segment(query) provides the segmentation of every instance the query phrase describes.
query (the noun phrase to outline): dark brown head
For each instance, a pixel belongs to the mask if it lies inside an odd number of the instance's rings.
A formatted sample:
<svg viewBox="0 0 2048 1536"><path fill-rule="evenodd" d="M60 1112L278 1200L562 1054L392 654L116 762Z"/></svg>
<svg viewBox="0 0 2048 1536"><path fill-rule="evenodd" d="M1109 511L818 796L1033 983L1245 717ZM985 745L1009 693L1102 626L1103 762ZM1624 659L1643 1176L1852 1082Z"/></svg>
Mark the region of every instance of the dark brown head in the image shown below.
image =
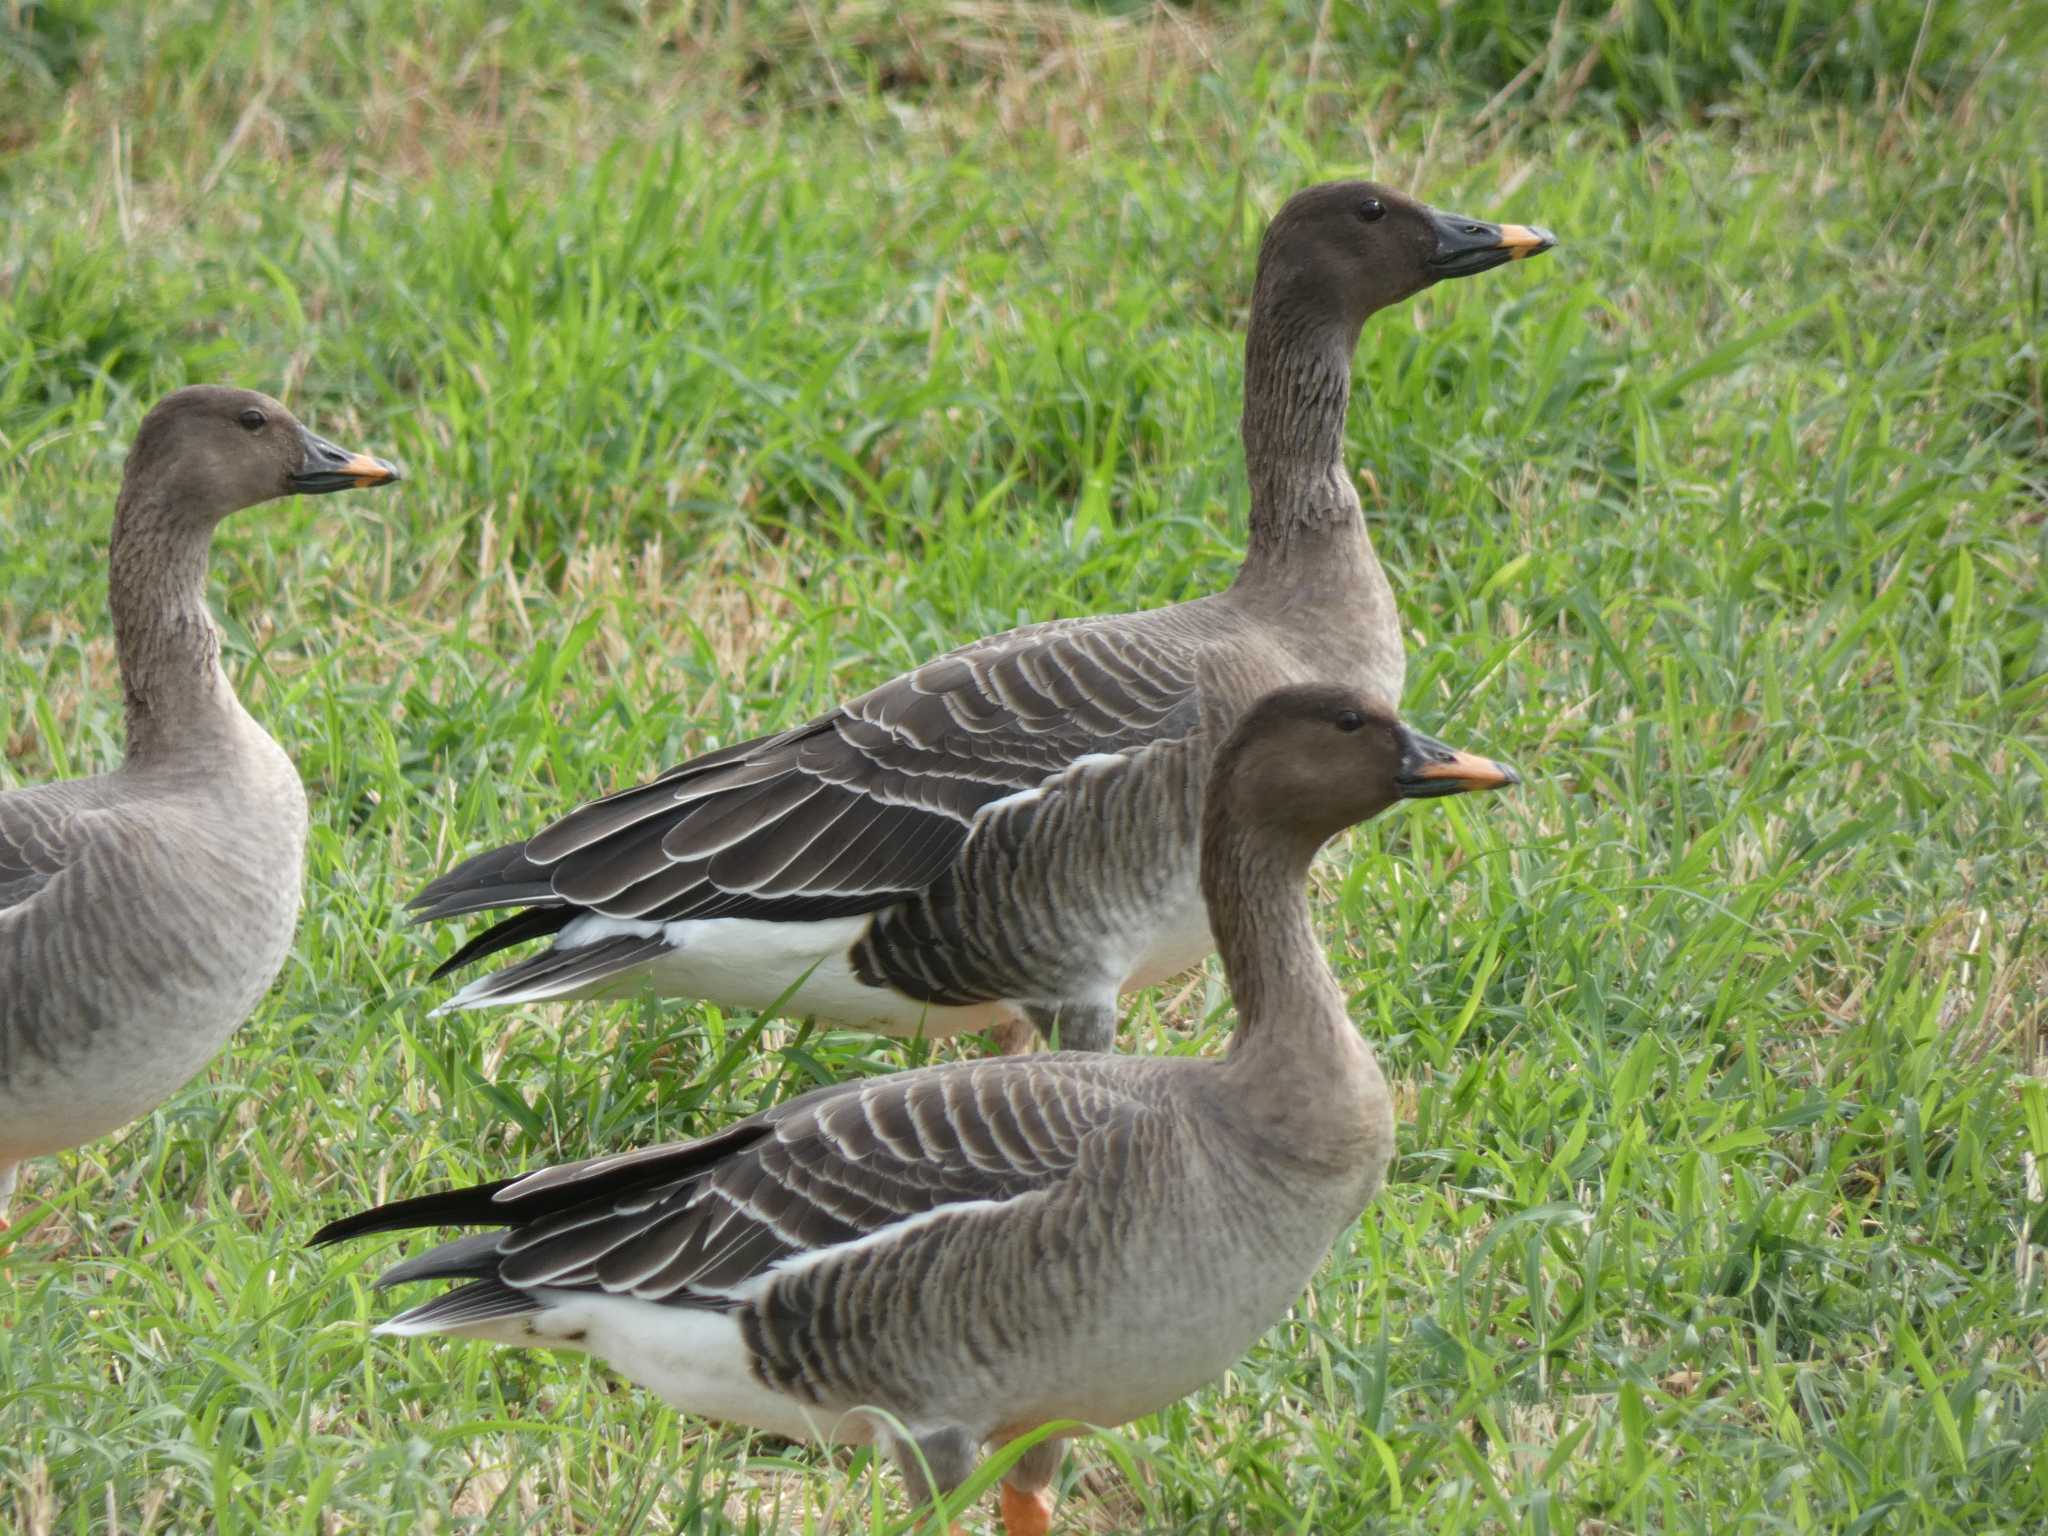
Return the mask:
<svg viewBox="0 0 2048 1536"><path fill-rule="evenodd" d="M141 494L174 514L208 527L234 511L291 494L314 494L390 483L400 478L400 471L388 462L342 449L308 431L279 401L258 392L210 385L182 388L159 401L141 422L127 458L122 497L125 504Z"/></svg>
<svg viewBox="0 0 2048 1536"><path fill-rule="evenodd" d="M1305 858L1337 832L1375 816L1399 800L1440 797L1517 784L1520 778L1506 765L1454 749L1407 727L1389 710L1358 690L1328 685L1288 687L1265 695L1246 713L1217 755L1208 789L1205 839L1214 839L1219 818L1256 838L1286 844Z"/></svg>
<svg viewBox="0 0 2048 1536"><path fill-rule="evenodd" d="M1557 240L1546 230L1531 226L1493 223L1442 212L1390 188L1366 181L1341 181L1312 186L1291 198L1273 219L1262 242L1254 307L1279 306L1357 328L1374 311L1402 301L1443 279L1468 276L1553 248Z"/></svg>

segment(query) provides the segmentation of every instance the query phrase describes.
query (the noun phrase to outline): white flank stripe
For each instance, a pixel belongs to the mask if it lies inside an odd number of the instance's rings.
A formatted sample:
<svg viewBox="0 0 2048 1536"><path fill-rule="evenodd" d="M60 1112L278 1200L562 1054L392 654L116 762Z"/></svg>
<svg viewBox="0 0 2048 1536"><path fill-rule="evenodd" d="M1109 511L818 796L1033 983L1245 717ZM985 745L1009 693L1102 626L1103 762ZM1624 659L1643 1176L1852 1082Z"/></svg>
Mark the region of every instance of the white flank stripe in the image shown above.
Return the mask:
<svg viewBox="0 0 2048 1536"><path fill-rule="evenodd" d="M981 806L974 815L976 821L1002 810L1030 803L1039 799L1049 790L1064 787L1074 776L1098 769L1127 767L1129 759L1123 754L1105 753L1088 753L1075 758L1059 772L1036 786L1013 792Z"/></svg>
<svg viewBox="0 0 2048 1536"><path fill-rule="evenodd" d="M1002 1209L1038 1192L1034 1191L1004 1200L975 1200L952 1203L919 1212L850 1241L791 1255L734 1289L731 1294L743 1301L756 1300L772 1283L783 1276L801 1273L822 1263L845 1258L893 1243L924 1227L957 1215Z"/></svg>
<svg viewBox="0 0 2048 1536"><path fill-rule="evenodd" d="M1032 788L1016 791L984 804L975 811L975 820L978 821L1005 809L1037 801L1043 797L1045 786L1041 785Z"/></svg>

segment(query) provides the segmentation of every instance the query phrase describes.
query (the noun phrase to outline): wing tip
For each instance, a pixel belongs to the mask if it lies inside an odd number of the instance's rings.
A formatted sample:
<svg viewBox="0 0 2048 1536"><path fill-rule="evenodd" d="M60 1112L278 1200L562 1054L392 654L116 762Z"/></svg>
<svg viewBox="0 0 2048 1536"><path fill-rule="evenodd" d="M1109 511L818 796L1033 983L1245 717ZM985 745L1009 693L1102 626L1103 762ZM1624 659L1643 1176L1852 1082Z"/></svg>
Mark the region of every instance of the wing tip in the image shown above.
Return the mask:
<svg viewBox="0 0 2048 1536"><path fill-rule="evenodd" d="M307 1245L314 1248L325 1247L384 1229L371 1223L370 1218L381 1215L385 1207L380 1207L361 1212L326 1223L307 1239Z"/></svg>
<svg viewBox="0 0 2048 1536"><path fill-rule="evenodd" d="M467 984L434 1010L437 1015L443 1012L608 996L649 962L676 947L664 936L622 935L566 947L558 945Z"/></svg>
<svg viewBox="0 0 2048 1536"><path fill-rule="evenodd" d="M407 1337L422 1336L440 1331L430 1323L419 1320L414 1315L424 1308L415 1308L376 1325L371 1330L373 1337Z"/></svg>
<svg viewBox="0 0 2048 1536"><path fill-rule="evenodd" d="M372 1336L415 1337L441 1333L463 1335L512 1318L536 1316L549 1310L548 1304L496 1280L481 1280L447 1292L373 1326Z"/></svg>

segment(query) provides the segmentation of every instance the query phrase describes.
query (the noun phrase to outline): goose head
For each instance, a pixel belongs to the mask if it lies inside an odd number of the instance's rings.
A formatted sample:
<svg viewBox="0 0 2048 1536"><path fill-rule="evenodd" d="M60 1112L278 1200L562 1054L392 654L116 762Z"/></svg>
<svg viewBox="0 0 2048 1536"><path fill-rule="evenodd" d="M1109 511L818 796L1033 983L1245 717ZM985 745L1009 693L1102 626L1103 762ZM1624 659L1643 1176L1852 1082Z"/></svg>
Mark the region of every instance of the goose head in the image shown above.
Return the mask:
<svg viewBox="0 0 2048 1536"><path fill-rule="evenodd" d="M1410 727L1368 694L1340 686L1309 685L1285 688L1266 695L1247 712L1219 754L1211 789L1212 807L1220 797L1233 820L1290 843L1305 843L1310 851L1349 826L1365 821L1404 799L1433 798L1516 785L1520 778L1508 765L1449 746Z"/></svg>
<svg viewBox="0 0 2048 1536"><path fill-rule="evenodd" d="M1393 189L1369 181L1351 180L1314 185L1291 198L1271 221L1261 246L1255 303L1306 312L1306 318L1340 323L1356 330L1371 313L1401 301L1444 279L1468 276L1551 249L1558 242L1541 227L1490 222L1436 209Z"/></svg>
<svg viewBox="0 0 2048 1536"><path fill-rule="evenodd" d="M144 418L131 447L124 475L124 501L141 491L175 518L206 529L235 511L292 494L314 494L387 484L402 477L391 463L343 449L311 432L280 402L259 392L210 384L179 389L158 402Z"/></svg>

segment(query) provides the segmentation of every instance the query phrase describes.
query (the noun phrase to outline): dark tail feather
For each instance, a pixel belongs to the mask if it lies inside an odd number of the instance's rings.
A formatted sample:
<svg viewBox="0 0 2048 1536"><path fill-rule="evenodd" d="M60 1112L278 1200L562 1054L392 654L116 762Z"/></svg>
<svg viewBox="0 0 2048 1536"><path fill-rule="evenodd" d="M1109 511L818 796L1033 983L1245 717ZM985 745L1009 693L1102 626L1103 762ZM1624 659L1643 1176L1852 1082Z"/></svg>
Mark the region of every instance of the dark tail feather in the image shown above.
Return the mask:
<svg viewBox="0 0 2048 1536"><path fill-rule="evenodd" d="M706 1137L550 1166L507 1179L390 1202L329 1223L313 1235L311 1245L320 1246L375 1233L444 1226L518 1227L571 1210L589 1201L623 1198L640 1190L701 1174L769 1134L779 1110L773 1109L734 1123ZM496 1244L496 1233L483 1233L447 1244L394 1269L381 1284L444 1272L430 1266L480 1263L484 1242ZM515 1197L501 1202L496 1196L518 1183L525 1186ZM495 1271L448 1268L449 1276Z"/></svg>
<svg viewBox="0 0 2048 1536"><path fill-rule="evenodd" d="M462 1287L410 1309L378 1326L375 1331L383 1335L411 1335L455 1330L498 1319L535 1314L547 1310L546 1303L490 1277Z"/></svg>
<svg viewBox="0 0 2048 1536"><path fill-rule="evenodd" d="M550 1000L629 971L672 948L665 938L624 935L566 948L551 949L471 983L434 1011L438 1013L485 1005Z"/></svg>
<svg viewBox="0 0 2048 1536"><path fill-rule="evenodd" d="M473 1234L439 1245L393 1267L380 1276L376 1283L378 1289L425 1279L497 1279L503 1234L493 1231Z"/></svg>
<svg viewBox="0 0 2048 1536"><path fill-rule="evenodd" d="M530 940L549 936L557 932L579 914L576 910L562 905L529 908L490 926L464 943L435 969L431 979L439 980L482 958Z"/></svg>
<svg viewBox="0 0 2048 1536"><path fill-rule="evenodd" d="M519 1227L572 1210L589 1202L626 1198L642 1190L701 1175L768 1135L780 1111L780 1105L699 1139L589 1158L465 1188L442 1191L385 1204L327 1224L311 1237L312 1246L320 1246L375 1233L443 1226ZM456 1240L398 1266L380 1284L421 1278L495 1274L495 1269L482 1267L486 1252L494 1251L500 1234L488 1232ZM514 1185L524 1185L510 1200L496 1198Z"/></svg>
<svg viewBox="0 0 2048 1536"><path fill-rule="evenodd" d="M524 842L506 845L474 855L429 883L407 905L420 923L481 911L556 903L547 867L528 859Z"/></svg>
<svg viewBox="0 0 2048 1536"><path fill-rule="evenodd" d="M517 1180L508 1178L472 1187L441 1192L388 1203L327 1224L312 1236L311 1245L320 1246L372 1233L438 1226L503 1226L527 1218L525 1211L517 1214L492 1202L495 1194Z"/></svg>

